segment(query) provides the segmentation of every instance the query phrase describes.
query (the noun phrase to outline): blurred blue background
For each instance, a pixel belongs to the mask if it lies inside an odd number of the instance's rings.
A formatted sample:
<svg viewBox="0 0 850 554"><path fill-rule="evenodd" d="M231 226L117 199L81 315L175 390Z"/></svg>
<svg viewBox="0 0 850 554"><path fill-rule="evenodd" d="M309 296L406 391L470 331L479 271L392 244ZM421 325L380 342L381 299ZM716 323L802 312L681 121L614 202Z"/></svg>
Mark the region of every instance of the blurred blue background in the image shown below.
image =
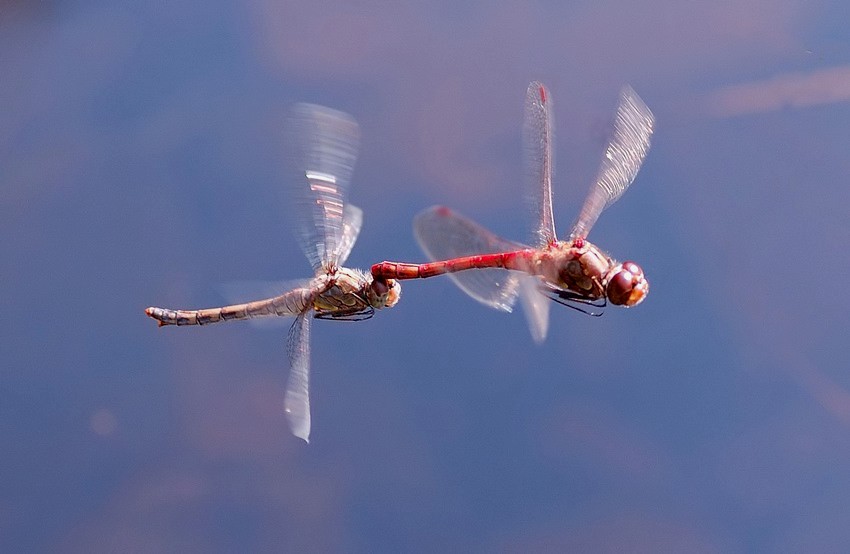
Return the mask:
<svg viewBox="0 0 850 554"><path fill-rule="evenodd" d="M118 552L379 551L813 552L850 550L850 368L848 362L850 244L850 39L844 2L784 0L701 2L360 2L192 1L28 2L0 1L0 479L0 551ZM654 145L634 186L596 225L590 238L618 258L641 262L653 287L644 305L592 318L554 306L548 341L535 347L520 315L499 314L469 300L445 278L406 283L401 304L362 324L319 322L313 327L313 437L309 446L290 435L282 410L286 328L260 329L244 324L160 330L142 313L145 306L204 307L220 304L219 284L243 280L303 278L311 273L289 230L279 198L284 170L281 126L290 103L307 100L350 112L362 125L362 145L350 201L365 209L365 225L348 265L361 268L385 259L422 260L409 226L414 213L437 202L450 205L510 239L527 236L522 210L521 127L525 87L534 78L547 83L554 99L556 128L555 218L566 234L598 165L621 84L631 83L658 117Z"/></svg>

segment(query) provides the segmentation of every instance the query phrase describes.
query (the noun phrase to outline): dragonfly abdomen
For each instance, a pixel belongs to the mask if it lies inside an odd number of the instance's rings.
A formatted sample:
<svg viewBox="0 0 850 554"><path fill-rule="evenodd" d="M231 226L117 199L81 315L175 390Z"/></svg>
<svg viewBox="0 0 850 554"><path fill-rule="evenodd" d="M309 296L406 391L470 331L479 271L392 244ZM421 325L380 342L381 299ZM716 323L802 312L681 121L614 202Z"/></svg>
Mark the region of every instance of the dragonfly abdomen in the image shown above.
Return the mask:
<svg viewBox="0 0 850 554"><path fill-rule="evenodd" d="M408 279L425 278L479 268L500 268L526 271L529 263L530 251L522 250L519 251L469 256L440 261L421 264L414 264L391 262L386 261L372 266L371 271L374 279L396 279L403 280Z"/></svg>
<svg viewBox="0 0 850 554"><path fill-rule="evenodd" d="M214 308L195 310L176 310L164 308L150 307L145 310L147 315L159 321L160 326L169 325L183 326L188 325L203 325L225 321L276 316L296 316L311 307L314 294L310 289L298 288L277 297L246 303Z"/></svg>

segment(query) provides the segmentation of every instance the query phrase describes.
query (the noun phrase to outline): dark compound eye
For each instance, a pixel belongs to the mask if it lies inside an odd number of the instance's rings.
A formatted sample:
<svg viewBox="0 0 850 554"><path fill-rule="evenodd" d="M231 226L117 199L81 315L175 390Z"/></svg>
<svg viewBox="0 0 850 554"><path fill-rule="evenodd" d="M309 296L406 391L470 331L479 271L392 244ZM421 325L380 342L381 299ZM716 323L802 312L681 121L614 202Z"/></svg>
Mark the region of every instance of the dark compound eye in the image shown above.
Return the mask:
<svg viewBox="0 0 850 554"><path fill-rule="evenodd" d="M382 297L386 295L389 289L388 284L384 281L379 279L373 281L371 287L373 291L377 296Z"/></svg>
<svg viewBox="0 0 850 554"><path fill-rule="evenodd" d="M623 269L627 270L633 275L639 277L642 281L644 278L643 271L635 262L627 261L622 264Z"/></svg>
<svg viewBox="0 0 850 554"><path fill-rule="evenodd" d="M612 304L630 307L639 304L648 294L649 286L644 276L642 269L634 262L624 262L619 270L609 281L607 287L607 297Z"/></svg>

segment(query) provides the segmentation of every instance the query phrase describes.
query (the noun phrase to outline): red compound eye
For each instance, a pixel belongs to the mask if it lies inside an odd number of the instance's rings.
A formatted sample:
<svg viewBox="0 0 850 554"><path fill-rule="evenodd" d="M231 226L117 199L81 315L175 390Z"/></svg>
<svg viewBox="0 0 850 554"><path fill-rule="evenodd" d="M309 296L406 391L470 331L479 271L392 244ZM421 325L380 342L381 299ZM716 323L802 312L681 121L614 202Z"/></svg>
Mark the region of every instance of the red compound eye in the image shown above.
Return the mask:
<svg viewBox="0 0 850 554"><path fill-rule="evenodd" d="M613 277L609 280L606 292L608 299L612 304L630 307L639 304L648 294L649 286L648 282L645 278L642 270L635 262L624 262L620 268Z"/></svg>

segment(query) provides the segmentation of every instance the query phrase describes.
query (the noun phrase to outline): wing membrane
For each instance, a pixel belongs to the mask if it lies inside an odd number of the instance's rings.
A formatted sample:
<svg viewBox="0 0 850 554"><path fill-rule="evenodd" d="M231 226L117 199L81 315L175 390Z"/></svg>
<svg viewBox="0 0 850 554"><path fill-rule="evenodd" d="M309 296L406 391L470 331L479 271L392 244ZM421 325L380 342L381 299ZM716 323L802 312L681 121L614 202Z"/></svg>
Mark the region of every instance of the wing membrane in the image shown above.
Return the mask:
<svg viewBox="0 0 850 554"><path fill-rule="evenodd" d="M444 260L471 255L504 252L523 249L523 245L501 238L473 221L443 206L436 206L419 213L414 220L414 232L419 245L431 260ZM481 303L502 311L510 312L516 299L518 276L512 272L501 269L474 269L450 274L449 277L467 294Z"/></svg>
<svg viewBox="0 0 850 554"><path fill-rule="evenodd" d="M293 109L289 124L289 132L293 153L293 166L299 173L290 183L288 190L294 232L301 248L316 272L324 268L338 265L344 249L350 250L354 240L345 236L346 201L359 143L359 126L348 114L320 106L309 104L297 104Z"/></svg>
<svg viewBox="0 0 850 554"><path fill-rule="evenodd" d="M523 132L524 164L527 182L527 194L532 207L535 225L534 244L541 246L557 241L554 223L552 204L552 177L554 170L553 144L554 140L554 130L551 98L545 86L536 80L529 85L526 96Z"/></svg>
<svg viewBox="0 0 850 554"><path fill-rule="evenodd" d="M339 265L344 265L357 239L362 226L363 218L363 213L361 209L350 204L346 204L344 209L343 226L340 243L339 243L336 263Z"/></svg>
<svg viewBox="0 0 850 554"><path fill-rule="evenodd" d="M539 278L531 276L522 276L519 281L519 296L530 332L534 341L539 344L545 340L548 330L550 301L539 290Z"/></svg>
<svg viewBox="0 0 850 554"><path fill-rule="evenodd" d="M585 203L571 232L572 237L586 237L602 211L619 199L635 178L650 147L650 138L653 132L654 122L653 114L632 88L626 85L621 92L614 127L613 136L607 146L596 181L592 185Z"/></svg>
<svg viewBox="0 0 850 554"><path fill-rule="evenodd" d="M284 399L284 408L293 434L309 443L309 437L311 429L310 401L309 397L310 337L311 312L307 311L298 316L292 325L288 336L287 349L290 365L290 371Z"/></svg>

